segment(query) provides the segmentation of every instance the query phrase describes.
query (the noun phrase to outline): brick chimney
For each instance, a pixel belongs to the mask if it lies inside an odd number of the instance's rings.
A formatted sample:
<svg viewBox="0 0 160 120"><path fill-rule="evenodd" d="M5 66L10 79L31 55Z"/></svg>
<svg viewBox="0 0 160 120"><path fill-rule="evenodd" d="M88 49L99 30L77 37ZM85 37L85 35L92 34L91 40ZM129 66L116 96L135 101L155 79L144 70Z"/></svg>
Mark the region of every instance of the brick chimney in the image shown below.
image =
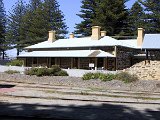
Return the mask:
<svg viewBox="0 0 160 120"><path fill-rule="evenodd" d="M49 35L48 42L52 43L56 40L55 35L56 32L52 30L50 32L49 30Z"/></svg>
<svg viewBox="0 0 160 120"><path fill-rule="evenodd" d="M92 32L91 39L94 40L99 40L101 38L100 33L100 28L102 27L98 26L93 26L92 28Z"/></svg>
<svg viewBox="0 0 160 120"><path fill-rule="evenodd" d="M70 33L69 37L70 39L74 38L74 34L72 33Z"/></svg>
<svg viewBox="0 0 160 120"><path fill-rule="evenodd" d="M101 31L101 37L107 36L106 35L106 31Z"/></svg>
<svg viewBox="0 0 160 120"><path fill-rule="evenodd" d="M138 28L138 33L137 42L137 46L140 47L141 47L143 42L144 36L144 29L142 28Z"/></svg>

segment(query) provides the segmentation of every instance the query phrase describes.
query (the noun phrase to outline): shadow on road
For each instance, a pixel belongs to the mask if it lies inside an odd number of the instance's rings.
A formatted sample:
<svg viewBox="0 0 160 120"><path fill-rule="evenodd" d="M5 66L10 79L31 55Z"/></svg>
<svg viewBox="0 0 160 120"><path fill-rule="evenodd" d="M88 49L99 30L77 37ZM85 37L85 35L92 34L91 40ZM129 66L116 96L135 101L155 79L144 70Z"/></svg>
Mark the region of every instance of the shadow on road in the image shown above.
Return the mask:
<svg viewBox="0 0 160 120"><path fill-rule="evenodd" d="M0 88L12 88L16 86L14 85L4 84L0 84Z"/></svg>
<svg viewBox="0 0 160 120"><path fill-rule="evenodd" d="M1 118L1 120L26 120L26 118L23 118L23 116L30 116L34 117L33 120L37 120L37 119L35 119L37 116L39 120L48 120L44 118L51 118L53 119L48 119L51 120L65 119L74 120L160 120L160 109L157 111L153 111L149 109L145 110L146 111L141 112L133 108L128 107L123 105L113 105L109 104L93 105L75 106L74 105L68 106L60 106L33 104L14 104L4 103L0 103L0 108L1 108L0 112ZM5 116L14 116L12 115L17 116L22 116L20 117L16 117L11 119L5 119ZM39 118L43 118L41 119L39 119Z"/></svg>

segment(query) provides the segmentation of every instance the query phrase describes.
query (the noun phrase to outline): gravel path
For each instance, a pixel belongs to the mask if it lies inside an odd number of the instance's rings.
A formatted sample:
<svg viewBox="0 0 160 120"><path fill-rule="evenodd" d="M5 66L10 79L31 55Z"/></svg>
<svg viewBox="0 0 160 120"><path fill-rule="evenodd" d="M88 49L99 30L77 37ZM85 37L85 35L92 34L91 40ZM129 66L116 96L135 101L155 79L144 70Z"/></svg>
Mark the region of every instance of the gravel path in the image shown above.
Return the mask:
<svg viewBox="0 0 160 120"><path fill-rule="evenodd" d="M91 80L85 81L81 79L83 78L77 77L60 77L56 76L48 77L50 76L39 77L26 75L20 74L12 74L0 73L0 80L2 80L16 82L32 83L45 84L57 86L65 86L89 88L98 89L115 90L119 90L136 91L143 91L156 92L160 92L160 81L152 80L142 80L132 83L127 84L122 82L122 81L117 80L113 80L111 81L105 82L98 80Z"/></svg>

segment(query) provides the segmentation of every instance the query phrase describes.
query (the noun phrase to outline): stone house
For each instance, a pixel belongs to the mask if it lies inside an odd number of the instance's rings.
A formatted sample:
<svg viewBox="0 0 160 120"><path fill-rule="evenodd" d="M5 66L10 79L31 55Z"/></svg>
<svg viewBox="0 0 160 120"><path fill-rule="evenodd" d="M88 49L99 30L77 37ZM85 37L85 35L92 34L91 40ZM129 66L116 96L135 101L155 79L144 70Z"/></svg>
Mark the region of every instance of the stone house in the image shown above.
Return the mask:
<svg viewBox="0 0 160 120"><path fill-rule="evenodd" d="M106 35L106 31L100 31L100 27L98 26L93 26L92 29L92 34L90 37L76 38L75 39L74 34L70 34L70 35L69 39L60 39L56 40L55 37L56 32L54 31L49 31L49 36L48 40L34 45L29 46L25 48L24 49L28 51L27 53L19 55L18 58L24 60L25 67L26 66L41 66L39 65L50 67L53 65L58 65L62 68L70 69L74 68L81 69L90 69L92 68L97 69L116 70L120 70L125 69L130 67L134 64L141 61L150 58L147 56L151 56L152 51L154 51L153 56L156 57L158 49L151 50L148 50L148 47L146 43L148 40L150 35L145 35L145 37L144 38L143 28L139 28L138 31L138 35L137 39L118 40L112 37ZM144 44L143 43L144 40ZM144 45L144 49L143 48Z"/></svg>

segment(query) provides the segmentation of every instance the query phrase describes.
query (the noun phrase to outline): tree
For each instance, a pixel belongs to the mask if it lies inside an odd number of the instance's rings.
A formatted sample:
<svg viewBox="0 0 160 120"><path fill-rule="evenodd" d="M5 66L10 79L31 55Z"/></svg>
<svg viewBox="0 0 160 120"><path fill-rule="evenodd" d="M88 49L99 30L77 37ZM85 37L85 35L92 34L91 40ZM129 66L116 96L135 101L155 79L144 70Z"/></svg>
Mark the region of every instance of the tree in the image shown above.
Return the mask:
<svg viewBox="0 0 160 120"><path fill-rule="evenodd" d="M113 0L115 1L107 0L83 0L81 8L82 8L81 13L83 14L79 14L77 15L83 19L83 20L81 23L76 25L76 29L80 29L75 31L76 34L81 34L84 36L92 35L91 34L91 26L96 25L97 25L101 26L103 30L106 30L108 35L117 35L125 31L126 21L126 20L128 13L126 8L125 10L125 6L126 0Z"/></svg>
<svg viewBox="0 0 160 120"><path fill-rule="evenodd" d="M107 34L110 35L120 35L118 34L125 35L121 33L125 33L126 29L126 21L128 14L128 12L125 5L126 1L127 0L113 0L115 1L109 0L100 0L100 3L98 7L96 7L96 16L94 20L93 19L93 24L96 25L97 25L101 26L103 30L107 31Z"/></svg>
<svg viewBox="0 0 160 120"><path fill-rule="evenodd" d="M67 28L67 27L64 21L65 21L64 16L62 12L59 8L59 5L57 1L55 0L43 0L45 1L44 4L44 10L46 17L47 19L48 17L47 21L49 25L49 30L55 30L57 34L56 38L59 39L64 38L67 33L68 33Z"/></svg>
<svg viewBox="0 0 160 120"><path fill-rule="evenodd" d="M30 0L29 3L30 3L29 6L31 11L33 11L37 9L42 3L42 1L40 0Z"/></svg>
<svg viewBox="0 0 160 120"><path fill-rule="evenodd" d="M130 35L137 35L137 28L141 28L145 27L145 25L144 20L145 22L144 15L145 15L143 7L141 5L137 0L133 5L129 11L129 30L127 31L130 31Z"/></svg>
<svg viewBox="0 0 160 120"><path fill-rule="evenodd" d="M28 5L30 6L25 15L23 19L24 19L24 28L26 28L27 34L25 41L25 45L30 45L35 44L41 42L45 40L47 40L48 36L48 31L51 30L55 30L57 34L56 33L56 37L57 39L62 38L64 38L67 33L67 27L65 23L64 22L64 16L59 8L58 2L55 0L44 0L44 2L43 2L36 7L33 8L37 8L33 10L32 4ZM33 5L35 5L34 3Z"/></svg>
<svg viewBox="0 0 160 120"><path fill-rule="evenodd" d="M23 0L18 0L16 4L15 5L14 7L13 5L12 12L13 13L9 12L8 26L6 27L8 27L7 30L7 39L11 41L12 46L17 49L17 55L19 55L19 53L22 49L24 47L23 43L24 37L21 35L24 34L23 27L22 28L23 19L22 19L25 14L26 10Z"/></svg>
<svg viewBox="0 0 160 120"><path fill-rule="evenodd" d="M82 2L81 11L80 10L81 14L77 14L79 17L83 19L81 23L75 25L77 26L75 27L76 29L74 33L78 35L86 36L90 36L91 35L91 31L92 23L93 19L96 17L95 8L98 7L97 4L97 0L82 0L81 4Z"/></svg>
<svg viewBox="0 0 160 120"><path fill-rule="evenodd" d="M159 15L160 11L160 0L139 0L141 3L145 8L145 14L146 12L145 17L145 19L147 27L146 26L145 32L150 33L159 33L160 31L160 13Z"/></svg>
<svg viewBox="0 0 160 120"><path fill-rule="evenodd" d="M5 33L6 21L6 17L4 7L3 0L0 0L0 52L2 52L2 57L4 60L5 51L7 48L7 42L5 38Z"/></svg>

